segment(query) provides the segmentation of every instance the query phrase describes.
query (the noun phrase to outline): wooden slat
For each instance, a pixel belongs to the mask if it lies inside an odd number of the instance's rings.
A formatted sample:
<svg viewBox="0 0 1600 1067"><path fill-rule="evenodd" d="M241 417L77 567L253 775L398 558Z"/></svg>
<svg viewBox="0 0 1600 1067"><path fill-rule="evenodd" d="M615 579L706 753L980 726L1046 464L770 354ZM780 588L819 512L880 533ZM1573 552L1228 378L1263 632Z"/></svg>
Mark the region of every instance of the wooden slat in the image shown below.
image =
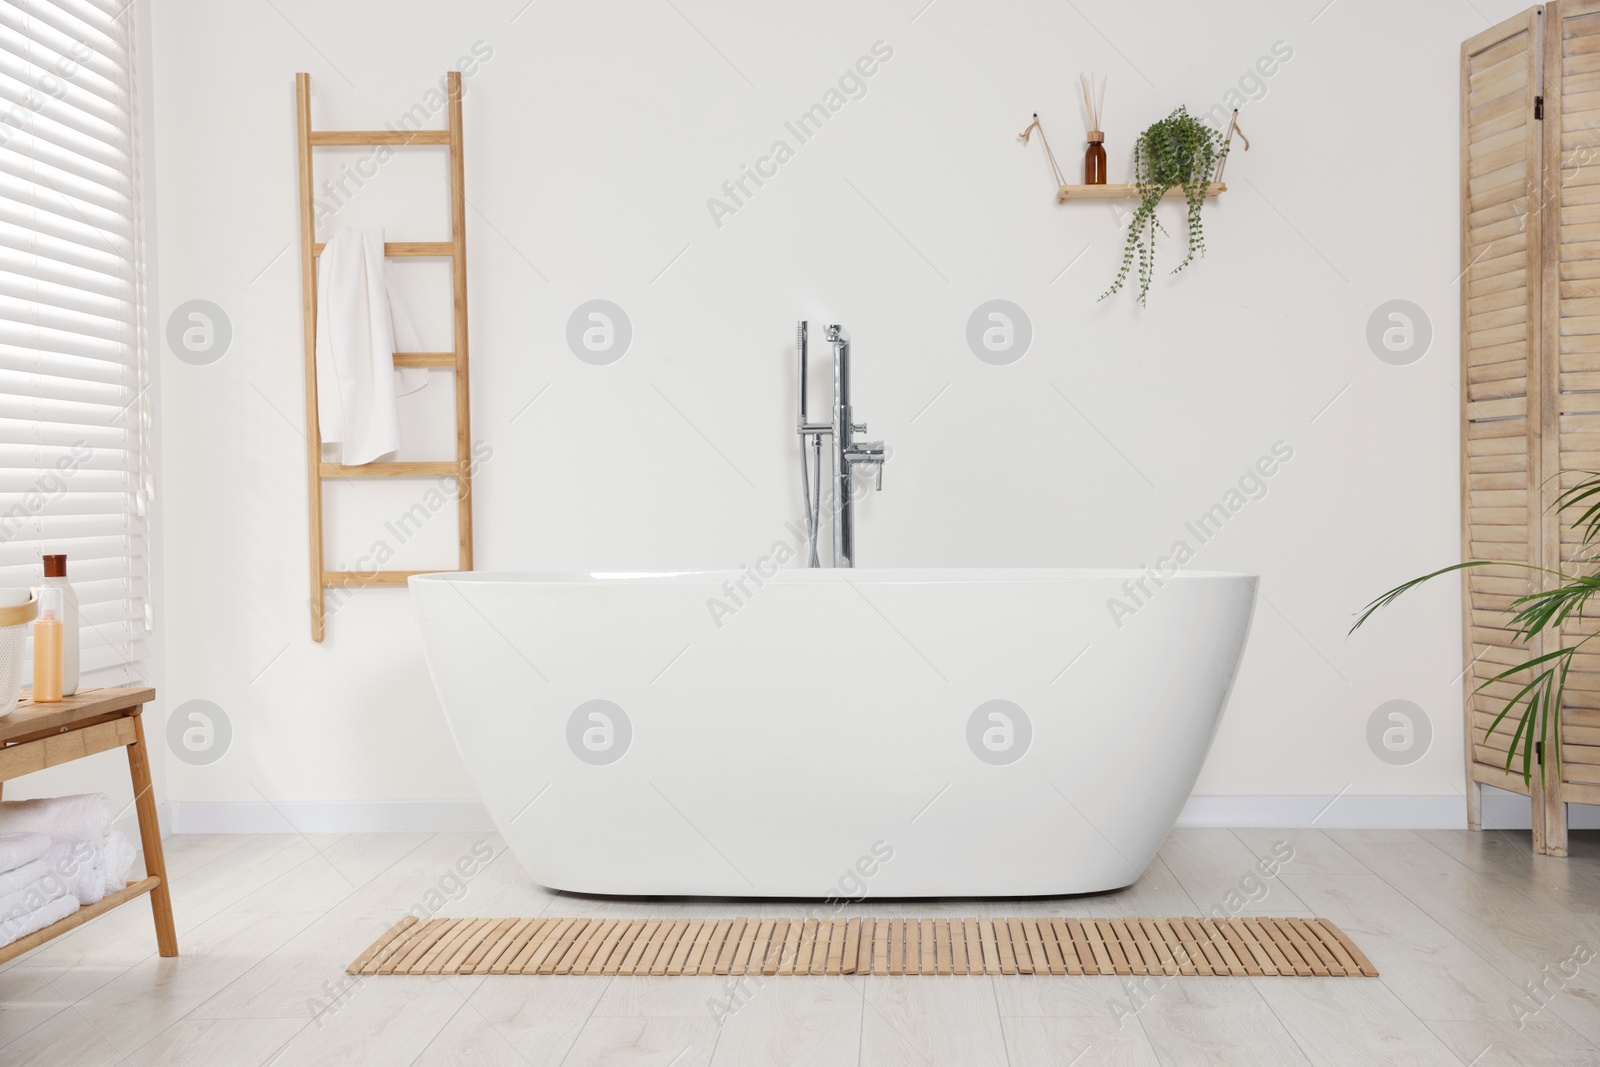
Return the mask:
<svg viewBox="0 0 1600 1067"><path fill-rule="evenodd" d="M876 936L877 922L872 916L861 919L859 950L855 965L855 974L869 974L873 972L874 958L874 948Z"/></svg>
<svg viewBox="0 0 1600 1067"><path fill-rule="evenodd" d="M413 931L419 920L415 915L408 914L381 935L346 968L346 973L357 974L372 961L388 951L392 951L392 946L403 944Z"/></svg>
<svg viewBox="0 0 1600 1067"><path fill-rule="evenodd" d="M953 960L950 922L942 918L935 921L936 965L937 974L950 976L953 972Z"/></svg>
<svg viewBox="0 0 1600 1067"><path fill-rule="evenodd" d="M789 926L789 920L781 919L775 920L768 944L767 954L761 969L763 975L772 975L776 974L782 957L784 945L787 937Z"/></svg>
<svg viewBox="0 0 1600 1067"><path fill-rule="evenodd" d="M722 952L723 946L733 926L733 920L719 920L712 927L711 935L707 942L704 953L701 957L697 973L701 975L710 975L715 973L715 969Z"/></svg>
<svg viewBox="0 0 1600 1067"><path fill-rule="evenodd" d="M770 921L764 922L749 919L738 942L730 967L730 974L740 975L748 973L750 961L763 925L770 927Z"/></svg>
<svg viewBox="0 0 1600 1067"><path fill-rule="evenodd" d="M625 938L628 942L627 949L623 954L614 973L619 976L629 976L635 974L638 962L646 951L648 946L662 924L661 920L648 920ZM605 973L612 973L608 963Z"/></svg>
<svg viewBox="0 0 1600 1067"><path fill-rule="evenodd" d="M55 702L35 704L30 690L24 690L11 714L0 719L0 742L20 742L86 726L118 716L139 715L143 705L155 699L155 689L145 687L123 688L110 687L98 689L86 689Z"/></svg>
<svg viewBox="0 0 1600 1067"><path fill-rule="evenodd" d="M1064 974L1064 966L1060 961L1052 933L1046 920L1024 918L1024 930L1036 974Z"/></svg>
<svg viewBox="0 0 1600 1067"><path fill-rule="evenodd" d="M849 920L834 920L825 961L825 973L829 975L839 975L842 970L844 957L848 940Z"/></svg>
<svg viewBox="0 0 1600 1067"><path fill-rule="evenodd" d="M1209 965L1194 940L1191 932L1181 919L1161 919L1157 921L1167 938L1169 945L1176 946L1173 950L1179 962L1180 973L1187 975L1210 975Z"/></svg>
<svg viewBox="0 0 1600 1067"><path fill-rule="evenodd" d="M376 462L354 466L334 463L323 463L320 467L321 477L354 477L365 478L388 477L447 477L456 475L459 466L453 462L411 462L394 461L390 462Z"/></svg>
<svg viewBox="0 0 1600 1067"><path fill-rule="evenodd" d="M471 571L474 565L473 521L471 489L473 476L470 396L466 235L466 202L464 192L464 154L462 102L463 92L460 73L453 70L447 74L451 182L452 298L453 332L455 356L454 383L456 454L458 468L458 566L461 571Z"/></svg>
<svg viewBox="0 0 1600 1067"><path fill-rule="evenodd" d="M395 352L393 356L393 363L397 368L408 367L453 367L456 362L456 355L452 352Z"/></svg>
<svg viewBox="0 0 1600 1067"><path fill-rule="evenodd" d="M1256 938L1254 929L1248 927L1237 918L1231 918L1220 924L1231 937L1241 957L1247 952L1249 958L1262 975L1273 976L1279 973L1277 965L1262 943Z"/></svg>
<svg viewBox="0 0 1600 1067"><path fill-rule="evenodd" d="M405 586L411 576L420 574L441 573L437 571L420 570L418 571L385 571L367 572L327 571L323 572L323 584L328 587L401 586Z"/></svg>
<svg viewBox="0 0 1600 1067"><path fill-rule="evenodd" d="M136 740L135 718L125 716L29 741L12 744L0 749L0 782L91 755L132 744Z"/></svg>
<svg viewBox="0 0 1600 1067"><path fill-rule="evenodd" d="M440 145L450 145L450 130L383 130L379 131L309 131L309 143L313 146Z"/></svg>
<svg viewBox="0 0 1600 1067"><path fill-rule="evenodd" d="M1040 919L1041 932L1047 937L1047 952L1050 956L1051 973L1075 975L1083 973L1071 935L1062 919ZM1059 963L1061 970L1055 969Z"/></svg>
<svg viewBox="0 0 1600 1067"><path fill-rule="evenodd" d="M507 954L490 968L490 974L520 973L525 963L554 929L559 921L551 919L538 919L529 929L522 932Z"/></svg>
<svg viewBox="0 0 1600 1067"><path fill-rule="evenodd" d="M1085 923L1086 928L1091 925L1095 928L1110 957L1114 973L1125 976L1133 974L1132 963L1114 928L1108 920L1090 920Z"/></svg>
<svg viewBox="0 0 1600 1067"><path fill-rule="evenodd" d="M322 442L320 434L316 357L317 288L315 258L320 254L315 245L315 203L310 110L311 90L309 73L296 73L297 119L297 165L301 258L303 371L306 418L304 433L307 447L312 639L321 642L325 632L325 593L322 579L323 556L322 495L320 477Z"/></svg>
<svg viewBox="0 0 1600 1067"><path fill-rule="evenodd" d="M780 975L795 974L795 966L799 951L800 943L804 933L804 922L800 920L792 920L789 925L783 941L776 971Z"/></svg>
<svg viewBox="0 0 1600 1067"><path fill-rule="evenodd" d="M1179 972L1178 957L1174 955L1173 946L1168 944L1165 933L1160 929L1155 919L1140 919L1139 922L1157 958L1161 973L1168 976L1176 976Z"/></svg>
<svg viewBox="0 0 1600 1067"><path fill-rule="evenodd" d="M695 946L700 942L701 934L706 924L704 920L694 918L688 925L678 940L675 948L668 958L665 973L671 976L677 976L683 974L691 953ZM771 922L767 921L766 926L770 933Z"/></svg>
<svg viewBox="0 0 1600 1067"><path fill-rule="evenodd" d="M749 923L747 919L741 918L732 921L724 937L723 942L712 972L719 975L726 975L731 972L733 960L737 954L739 944Z"/></svg>
<svg viewBox="0 0 1600 1067"><path fill-rule="evenodd" d="M618 951L623 938L632 925L630 921L618 921L613 923L610 930L603 940L599 941L596 951L585 961L586 965L582 973L589 975L603 975L607 964L614 953Z"/></svg>
<svg viewBox="0 0 1600 1067"><path fill-rule="evenodd" d="M450 926L409 968L411 974L439 974L438 964L441 959L451 953L462 937L482 920L467 918L451 920Z"/></svg>
<svg viewBox="0 0 1600 1067"><path fill-rule="evenodd" d="M430 968L429 973L446 974L459 973L478 946L480 940L489 937L494 929L498 927L502 920L492 919L482 919L466 928L461 937L455 942L450 952L436 960L435 968Z"/></svg>
<svg viewBox="0 0 1600 1067"><path fill-rule="evenodd" d="M664 936L650 964L649 973L654 976L661 976L666 974L681 939L688 935L690 919L681 919L673 924Z"/></svg>
<svg viewBox="0 0 1600 1067"><path fill-rule="evenodd" d="M811 961L814 954L819 921L815 919L806 919L801 926L801 933L794 963L794 973L798 975L806 975L811 973Z"/></svg>
<svg viewBox="0 0 1600 1067"><path fill-rule="evenodd" d="M451 257L455 255L455 247L452 242L444 241L435 242L386 242L384 246L384 254L388 257ZM312 246L312 255L320 257L327 244L316 241Z"/></svg>
<svg viewBox="0 0 1600 1067"><path fill-rule="evenodd" d="M954 974L963 975L981 972L981 946L979 942L976 920L968 918L952 924L952 969Z"/></svg>
<svg viewBox="0 0 1600 1067"><path fill-rule="evenodd" d="M480 963L493 952L503 947L503 939L508 938L513 927L517 926L518 920L511 918L505 918L491 923L491 928L484 936L474 939L465 957L460 961L455 969L456 973L467 974L476 973ZM487 972L487 964L483 969Z"/></svg>
<svg viewBox="0 0 1600 1067"><path fill-rule="evenodd" d="M600 920L592 919L580 919L574 921L567 931L559 936L537 965L537 972L542 975L553 974L565 958L580 934Z"/></svg>

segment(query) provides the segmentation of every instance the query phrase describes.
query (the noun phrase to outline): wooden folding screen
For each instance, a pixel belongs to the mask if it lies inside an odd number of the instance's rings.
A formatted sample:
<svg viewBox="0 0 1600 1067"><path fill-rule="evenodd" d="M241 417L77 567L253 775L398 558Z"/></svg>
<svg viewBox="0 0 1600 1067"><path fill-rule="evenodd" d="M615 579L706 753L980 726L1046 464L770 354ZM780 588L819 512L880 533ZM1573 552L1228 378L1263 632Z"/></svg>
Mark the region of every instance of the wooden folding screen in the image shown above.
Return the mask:
<svg viewBox="0 0 1600 1067"><path fill-rule="evenodd" d="M1600 0L1561 0L1517 15L1463 43L1461 71L1463 538L1467 558L1515 560L1573 574L1581 537L1552 508L1559 493L1587 473L1600 471ZM1534 847L1542 853L1566 854L1566 803L1600 803L1600 645L1576 657L1561 708L1558 751L1537 744L1533 781L1522 783L1520 754L1509 773L1504 765L1515 726L1510 715L1491 738L1486 727L1522 684L1496 683L1469 699L1466 714L1469 823L1481 827L1481 785L1490 784L1532 797ZM1527 646L1514 641L1508 628L1514 598L1559 583L1555 576L1515 568L1469 570L1465 578L1467 690L1511 665L1568 644L1597 629L1594 621L1571 621Z"/></svg>

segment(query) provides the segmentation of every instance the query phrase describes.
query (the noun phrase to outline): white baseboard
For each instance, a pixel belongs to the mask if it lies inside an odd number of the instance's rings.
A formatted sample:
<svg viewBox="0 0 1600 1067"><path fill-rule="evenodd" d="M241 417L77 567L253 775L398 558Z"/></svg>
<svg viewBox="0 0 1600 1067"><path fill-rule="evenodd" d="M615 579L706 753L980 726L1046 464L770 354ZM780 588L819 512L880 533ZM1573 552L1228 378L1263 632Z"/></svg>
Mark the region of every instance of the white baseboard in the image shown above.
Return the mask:
<svg viewBox="0 0 1600 1067"><path fill-rule="evenodd" d="M1287 795L1191 796L1179 816L1178 827L1252 827L1342 829L1445 829L1466 827L1465 798L1461 795ZM1532 824L1529 798L1491 787L1484 788L1483 822L1487 829L1528 829ZM1600 829L1600 807L1569 804L1569 827L1573 829Z"/></svg>
<svg viewBox="0 0 1600 1067"><path fill-rule="evenodd" d="M481 803L474 801L392 801L305 803L171 801L161 810L163 832L190 834L237 833L490 832L494 827ZM1343 795L1215 795L1191 797L1177 820L1180 827L1252 827L1342 829L1361 828L1422 829L1465 827L1465 802L1461 795ZM1501 829L1527 829L1530 825L1529 799L1493 788L1485 788L1484 825ZM1600 807L1570 805L1569 824L1573 829L1600 829Z"/></svg>

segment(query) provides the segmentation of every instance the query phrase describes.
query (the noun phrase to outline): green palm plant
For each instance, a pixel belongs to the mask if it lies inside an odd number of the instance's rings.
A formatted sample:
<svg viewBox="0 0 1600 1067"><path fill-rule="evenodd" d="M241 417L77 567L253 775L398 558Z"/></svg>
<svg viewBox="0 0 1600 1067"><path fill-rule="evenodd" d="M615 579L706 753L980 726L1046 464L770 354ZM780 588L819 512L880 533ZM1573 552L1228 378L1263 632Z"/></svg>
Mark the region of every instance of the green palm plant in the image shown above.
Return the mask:
<svg viewBox="0 0 1600 1067"><path fill-rule="evenodd" d="M1582 620L1589 599L1600 591L1600 555L1593 552L1600 535L1600 472L1584 471L1582 480L1557 496L1551 508L1558 513L1570 509L1581 509L1573 527L1581 534L1581 547L1571 562L1576 574L1520 562L1473 560L1449 566L1396 586L1366 606L1349 632L1353 633L1373 615L1411 589L1439 576L1478 567L1516 567L1556 577L1560 584L1514 599L1511 627L1515 638L1525 645L1537 634L1559 627L1569 619ZM1511 680L1522 688L1501 708L1485 735L1491 735L1520 707L1504 766L1510 771L1520 753L1524 783L1530 783L1535 750L1554 753L1554 760L1541 767L1560 769L1560 746L1556 741L1567 678L1576 653L1599 633L1586 635L1564 647L1531 658L1486 680L1473 692L1479 692L1494 683Z"/></svg>

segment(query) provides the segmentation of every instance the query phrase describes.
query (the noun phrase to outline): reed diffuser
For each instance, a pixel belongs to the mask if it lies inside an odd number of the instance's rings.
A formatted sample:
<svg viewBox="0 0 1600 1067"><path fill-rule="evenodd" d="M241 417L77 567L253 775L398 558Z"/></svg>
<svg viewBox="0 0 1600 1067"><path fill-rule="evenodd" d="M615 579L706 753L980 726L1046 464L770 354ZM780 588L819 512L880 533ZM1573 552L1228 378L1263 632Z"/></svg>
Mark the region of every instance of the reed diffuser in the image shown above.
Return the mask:
<svg viewBox="0 0 1600 1067"><path fill-rule="evenodd" d="M1104 185L1106 181L1106 153L1103 145L1104 135L1102 128L1103 106L1106 78L1101 77L1097 95L1094 88L1093 73L1086 75L1080 73L1080 85L1090 128L1087 134L1087 145L1084 167L1084 183L1088 185Z"/></svg>

